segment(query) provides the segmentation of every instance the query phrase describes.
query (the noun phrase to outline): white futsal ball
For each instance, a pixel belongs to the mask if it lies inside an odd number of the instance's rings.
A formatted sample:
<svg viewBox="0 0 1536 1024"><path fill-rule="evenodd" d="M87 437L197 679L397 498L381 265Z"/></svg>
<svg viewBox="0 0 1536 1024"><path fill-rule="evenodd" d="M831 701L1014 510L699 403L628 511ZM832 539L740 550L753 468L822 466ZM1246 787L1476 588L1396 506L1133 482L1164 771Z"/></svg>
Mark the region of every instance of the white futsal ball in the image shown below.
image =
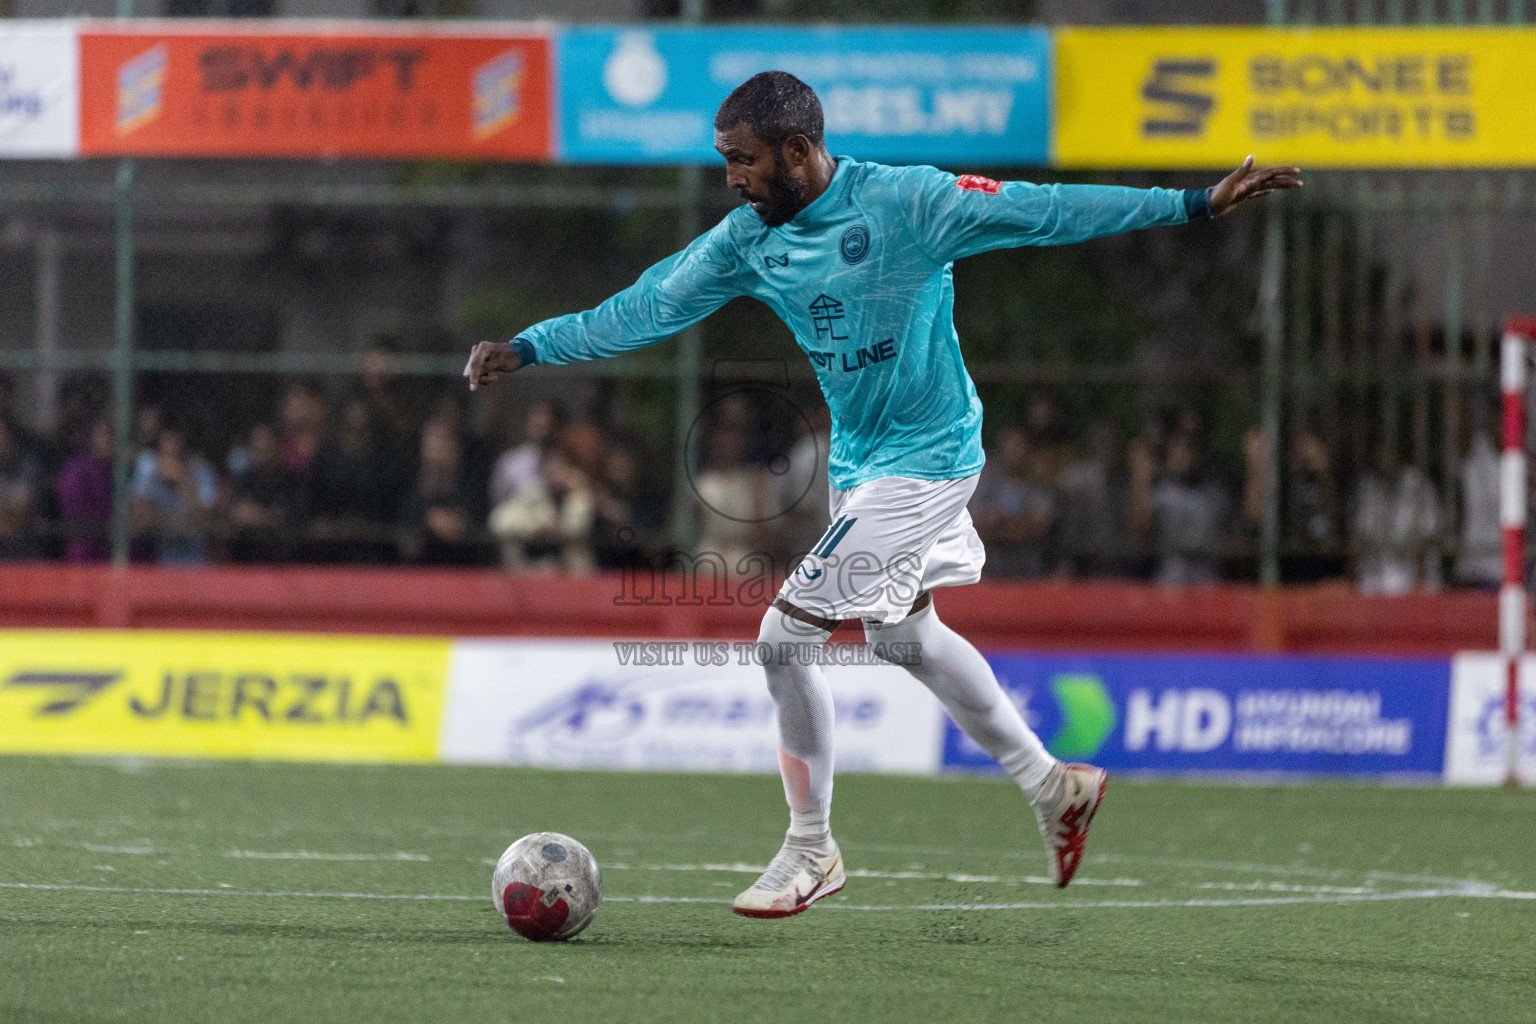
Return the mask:
<svg viewBox="0 0 1536 1024"><path fill-rule="evenodd" d="M602 885L598 864L584 845L570 837L554 832L537 832L517 840L501 855L493 874L493 902L513 930L531 941L559 941L571 938L587 927L600 906Z"/></svg>

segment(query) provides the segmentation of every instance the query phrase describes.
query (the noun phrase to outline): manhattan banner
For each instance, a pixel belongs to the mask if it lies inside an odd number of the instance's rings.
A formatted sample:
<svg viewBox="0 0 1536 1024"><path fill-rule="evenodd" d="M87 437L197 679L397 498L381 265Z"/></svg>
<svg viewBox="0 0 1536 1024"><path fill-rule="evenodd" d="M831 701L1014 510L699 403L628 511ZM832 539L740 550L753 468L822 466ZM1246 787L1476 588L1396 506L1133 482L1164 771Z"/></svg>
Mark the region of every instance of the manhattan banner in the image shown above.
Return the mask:
<svg viewBox="0 0 1536 1024"><path fill-rule="evenodd" d="M1033 728L1056 756L1119 770L1150 772L1276 773L1440 776L1444 763L1450 667L1446 659L1375 660L1313 657L1054 655L993 653L988 661ZM996 770L995 762L947 720L942 764L949 769Z"/></svg>
<svg viewBox="0 0 1536 1024"><path fill-rule="evenodd" d="M1488 167L1536 164L1536 31L1513 29L1126 29L1064 29L1056 32L1054 164L1074 168L1232 168L1253 152L1265 164L1297 163L1305 167Z"/></svg>
<svg viewBox="0 0 1536 1024"><path fill-rule="evenodd" d="M823 103L829 147L837 154L901 163L920 162L1030 166L1048 161L1050 38L1044 29L775 27L731 28L571 27L559 32L560 158L569 163L650 164L717 162L711 122L719 105L735 86L763 70L789 71L815 88Z"/></svg>
<svg viewBox="0 0 1536 1024"><path fill-rule="evenodd" d="M355 24L315 26L294 23L249 27L227 22L183 23L147 22L125 30L88 23L80 32L81 151L87 155L343 158L433 158L539 162L550 158L549 43L541 30L518 29L502 33L480 25L467 32L448 25L400 27Z"/></svg>

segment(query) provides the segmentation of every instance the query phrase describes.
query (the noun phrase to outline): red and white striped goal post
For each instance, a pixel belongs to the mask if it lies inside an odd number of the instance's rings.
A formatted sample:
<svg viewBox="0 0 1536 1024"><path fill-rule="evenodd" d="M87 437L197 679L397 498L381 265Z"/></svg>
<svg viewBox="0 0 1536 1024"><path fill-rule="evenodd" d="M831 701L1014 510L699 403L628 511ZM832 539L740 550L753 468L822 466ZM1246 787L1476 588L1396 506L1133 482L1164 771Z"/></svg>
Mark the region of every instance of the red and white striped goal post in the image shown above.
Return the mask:
<svg viewBox="0 0 1536 1024"><path fill-rule="evenodd" d="M1503 570L1499 601L1499 648L1505 664L1505 785L1519 784L1519 665L1526 646L1527 598L1525 586L1525 542L1528 507L1526 439L1527 427L1527 392L1531 350L1536 341L1536 316L1520 316L1507 319L1501 349L1502 435L1500 514L1503 543Z"/></svg>

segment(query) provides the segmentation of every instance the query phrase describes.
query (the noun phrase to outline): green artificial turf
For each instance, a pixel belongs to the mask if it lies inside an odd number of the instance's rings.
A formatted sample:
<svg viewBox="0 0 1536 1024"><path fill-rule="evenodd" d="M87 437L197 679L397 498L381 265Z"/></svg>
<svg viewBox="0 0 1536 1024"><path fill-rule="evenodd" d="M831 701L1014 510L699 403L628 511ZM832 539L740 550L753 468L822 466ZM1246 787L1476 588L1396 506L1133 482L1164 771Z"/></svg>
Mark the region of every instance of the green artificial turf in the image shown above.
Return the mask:
<svg viewBox="0 0 1536 1024"><path fill-rule="evenodd" d="M1045 865L1019 792L1003 781L839 778L833 826L855 875L843 893L785 922L737 919L723 902L608 902L584 935L570 944L532 944L514 936L489 903L491 863L509 842L530 830L562 830L586 842L604 867L606 895L728 901L775 851L786 819L775 777L541 772L509 769L87 761L0 758L0 1023L51 1022L727 1021L894 1022L1536 1021L1536 898L1536 805L1536 794L1339 785L1255 788L1112 780L1078 883L1061 893L1037 880Z"/></svg>

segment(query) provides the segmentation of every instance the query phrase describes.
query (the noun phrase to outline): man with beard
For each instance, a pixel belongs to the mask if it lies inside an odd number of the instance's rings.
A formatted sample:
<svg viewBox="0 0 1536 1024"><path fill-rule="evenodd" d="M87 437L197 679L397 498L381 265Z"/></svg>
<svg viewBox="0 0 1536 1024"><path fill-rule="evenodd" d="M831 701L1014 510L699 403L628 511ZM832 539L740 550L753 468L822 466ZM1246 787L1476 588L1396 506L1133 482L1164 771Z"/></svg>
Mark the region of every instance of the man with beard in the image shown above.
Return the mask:
<svg viewBox="0 0 1536 1024"><path fill-rule="evenodd" d="M508 343L477 344L465 369L471 389L521 367L615 356L662 341L742 294L759 298L781 316L811 360L832 416L829 468L832 525L791 575L762 621L759 648L778 715L781 773L792 819L784 844L763 875L735 900L734 912L750 917L785 918L843 887L846 872L828 825L833 771L833 700L819 665L822 647L841 620L860 619L875 653L903 666L933 691L959 726L1007 769L1031 803L1057 886L1067 885L1081 861L1088 826L1102 798L1106 777L1102 769L1056 762L1027 726L976 649L938 619L930 589L976 582L985 554L966 508L982 467L981 404L964 366L952 317L952 261L991 249L1076 242L1136 229L1222 215L1244 200L1301 185L1297 168L1255 169L1252 158L1209 190L1171 190L1000 182L923 167L891 167L830 155L824 143L822 108L812 89L787 73L766 71L741 84L723 103L714 121L716 148L727 162L727 183L747 202L690 245L646 271L636 284L591 310L536 323Z"/></svg>

